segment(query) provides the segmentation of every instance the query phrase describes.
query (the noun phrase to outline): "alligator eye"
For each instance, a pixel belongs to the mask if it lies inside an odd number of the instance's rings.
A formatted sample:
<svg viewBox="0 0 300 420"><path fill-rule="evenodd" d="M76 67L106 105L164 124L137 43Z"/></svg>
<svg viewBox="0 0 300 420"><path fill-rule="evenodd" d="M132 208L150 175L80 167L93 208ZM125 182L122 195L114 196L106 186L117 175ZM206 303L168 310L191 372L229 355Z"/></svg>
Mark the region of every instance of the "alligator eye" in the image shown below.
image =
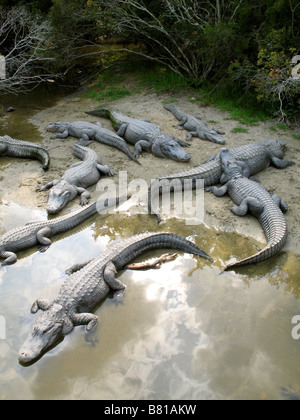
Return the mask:
<svg viewBox="0 0 300 420"><path fill-rule="evenodd" d="M43 335L47 333L53 329L53 326L51 326L42 331L42 333Z"/></svg>

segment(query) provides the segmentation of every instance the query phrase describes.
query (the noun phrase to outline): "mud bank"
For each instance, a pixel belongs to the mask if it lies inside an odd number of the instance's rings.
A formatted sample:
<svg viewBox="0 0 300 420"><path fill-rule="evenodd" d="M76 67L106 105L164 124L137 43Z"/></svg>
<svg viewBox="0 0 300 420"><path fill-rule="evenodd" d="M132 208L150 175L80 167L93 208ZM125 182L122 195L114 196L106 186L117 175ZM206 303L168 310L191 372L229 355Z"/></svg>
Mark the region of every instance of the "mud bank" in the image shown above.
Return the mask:
<svg viewBox="0 0 300 420"><path fill-rule="evenodd" d="M270 128L275 124L270 122L248 127L246 133L232 133L233 129L240 125L237 121L230 119L230 114L210 107L201 107L187 94L179 97L147 93L130 96L106 105L111 108L137 118L146 118L159 125L166 134L178 137L182 140L186 140L186 131L177 129L177 121L170 112L164 109L163 104L169 101L173 102L188 113L198 115L210 126L221 129L226 133L224 137L227 141L227 147L232 148L240 145L265 139L282 139L287 142L286 158L294 161L296 165L285 170L269 169L259 174L257 178L269 191L279 193L289 206L289 212L286 216L289 228L289 238L285 249L297 253L299 249L300 225L299 221L300 209L299 197L300 181L300 142L292 136L297 132L280 130L275 131ZM48 149L51 157L51 166L47 173L43 172L38 162L26 162L20 166L18 162L7 160L5 183L1 182L0 193L3 199L31 208L45 208L48 193L35 193L37 186L59 178L66 169L78 160L72 155L72 146L75 140L70 137L64 140L50 138L51 134L45 130L46 125L58 121L74 121L79 120L93 122L100 121L107 129L112 129L110 121L87 115L83 111L92 109L100 105L93 100L84 98L79 94L72 94L57 102L55 106L36 112L28 121L39 135L43 146ZM143 179L150 184L151 180L159 176L189 169L203 164L208 157L218 152L221 146L194 138L189 149L193 159L187 164L174 162L170 160L158 158L145 151L140 159L141 167L134 163L122 153L115 149L95 142L89 146L98 152L104 164L109 165L117 175L121 171L127 171L129 182L137 178ZM204 224L222 231L238 233L252 238L260 243L264 243L264 237L260 224L252 217L238 218L230 213L231 201L228 197L218 199L205 192L205 211ZM64 211L68 212L79 206L79 200L75 200ZM97 198L96 187L91 187L92 200ZM114 179L118 184L118 175Z"/></svg>

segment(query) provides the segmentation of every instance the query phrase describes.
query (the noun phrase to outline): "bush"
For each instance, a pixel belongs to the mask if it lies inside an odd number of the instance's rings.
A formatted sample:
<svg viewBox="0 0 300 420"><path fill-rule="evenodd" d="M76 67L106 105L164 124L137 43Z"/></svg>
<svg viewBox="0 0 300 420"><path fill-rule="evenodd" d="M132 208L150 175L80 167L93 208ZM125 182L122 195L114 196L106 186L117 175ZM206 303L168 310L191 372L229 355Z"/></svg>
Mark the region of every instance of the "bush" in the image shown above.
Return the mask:
<svg viewBox="0 0 300 420"><path fill-rule="evenodd" d="M287 35L285 30L277 31L273 30L265 39L260 41L257 60L256 64L252 64L247 58L242 62L236 61L232 63L229 69L229 73L234 80L242 80L247 88L254 88L259 102L264 102L272 104L275 110L275 114L283 121L287 121L288 114L291 114L291 110L295 110L299 104L300 92L300 81L292 76L292 70L294 65L292 62L293 57L297 54L297 50L294 48L283 49L286 44L285 39Z"/></svg>

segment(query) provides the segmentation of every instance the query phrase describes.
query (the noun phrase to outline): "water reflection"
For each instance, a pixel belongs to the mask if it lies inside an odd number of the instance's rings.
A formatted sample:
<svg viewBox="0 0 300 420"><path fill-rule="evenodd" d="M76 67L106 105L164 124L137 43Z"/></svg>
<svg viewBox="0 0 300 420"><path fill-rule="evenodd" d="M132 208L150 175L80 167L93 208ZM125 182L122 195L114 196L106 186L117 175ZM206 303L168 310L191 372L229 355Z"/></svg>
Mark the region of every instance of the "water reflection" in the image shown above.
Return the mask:
<svg viewBox="0 0 300 420"><path fill-rule="evenodd" d="M48 85L42 85L28 95L27 94L13 95L0 95L0 137L6 134L14 138L26 141L38 142L42 140L42 136L35 126L28 121L29 118L33 116L36 111L48 108L54 105L57 100L63 96L65 96L67 92L71 93L70 89L55 87ZM14 112L8 113L6 111L11 105L16 109Z"/></svg>
<svg viewBox="0 0 300 420"><path fill-rule="evenodd" d="M5 317L7 326L6 340L0 340L0 398L33 399L248 399L280 399L299 394L299 342L291 338L292 327L291 320L299 311L299 255L283 254L264 264L246 268L239 274L229 272L220 275L222 267L230 257L255 252L251 243L245 238L208 229L203 226L186 226L183 220L171 220L160 226L160 230L179 233L194 240L214 257L215 265L182 253L177 260L164 265L161 269L144 272L127 271L119 274L127 287L124 305L116 306L109 298L95 311L100 319L100 325L92 337L87 337L83 326L77 329L33 366L26 368L18 364L17 353L33 324L34 316L29 313L32 303L39 297L54 299L66 277L64 271L76 262L98 255L113 241L146 231L157 230L155 218L139 215L130 218L126 215L110 216L95 216L73 231L59 236L44 255L33 249L23 254L15 266L0 269L0 315ZM5 229L10 226L11 220L22 222L45 216L43 211L36 213L27 209L22 220L20 207L6 204L0 208ZM158 250L142 256L139 261L157 257L162 253Z"/></svg>

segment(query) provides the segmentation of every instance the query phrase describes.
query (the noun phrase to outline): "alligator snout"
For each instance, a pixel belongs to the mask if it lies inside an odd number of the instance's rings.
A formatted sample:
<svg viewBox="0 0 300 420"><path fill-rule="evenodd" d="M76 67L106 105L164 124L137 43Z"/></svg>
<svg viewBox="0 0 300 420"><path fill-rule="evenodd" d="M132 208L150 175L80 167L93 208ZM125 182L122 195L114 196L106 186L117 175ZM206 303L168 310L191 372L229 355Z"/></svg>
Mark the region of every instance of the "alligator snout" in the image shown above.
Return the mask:
<svg viewBox="0 0 300 420"><path fill-rule="evenodd" d="M33 331L27 338L25 342L21 348L18 355L18 359L20 363L24 364L28 364L33 362L37 360L42 354L44 349L46 348L47 344L46 345L47 340L43 341L42 338L42 334L40 338L36 331L33 330Z"/></svg>
<svg viewBox="0 0 300 420"><path fill-rule="evenodd" d="M59 213L62 208L64 207L60 206L56 206L52 204L46 207L46 210L48 214L55 214Z"/></svg>
<svg viewBox="0 0 300 420"><path fill-rule="evenodd" d="M46 125L46 130L50 132L55 132L57 129L58 128L56 124L51 124L47 126Z"/></svg>
<svg viewBox="0 0 300 420"><path fill-rule="evenodd" d="M18 359L20 363L24 364L28 364L32 362L35 359L25 350L23 350L21 349L18 355Z"/></svg>
<svg viewBox="0 0 300 420"><path fill-rule="evenodd" d="M189 153L185 152L184 156L179 156L178 158L178 162L182 162L184 163L190 161L191 157L191 155Z"/></svg>
<svg viewBox="0 0 300 420"><path fill-rule="evenodd" d="M191 155L187 152L179 145L177 141L173 140L168 140L170 141L161 144L161 151L163 155L164 156L178 162L187 162L191 159Z"/></svg>
<svg viewBox="0 0 300 420"><path fill-rule="evenodd" d="M76 188L66 182L63 181L56 185L57 186L52 187L49 193L48 201L46 209L49 214L55 214L59 212L72 200L77 196L77 192Z"/></svg>
<svg viewBox="0 0 300 420"><path fill-rule="evenodd" d="M55 133L65 129L66 125L66 123L64 122L56 122L58 123L48 125L47 127L46 125L46 130L50 132L54 132Z"/></svg>
<svg viewBox="0 0 300 420"><path fill-rule="evenodd" d="M54 194L50 194L46 210L48 213L49 214L56 214L60 212L67 204L70 201L66 198L68 197L60 196L55 196Z"/></svg>

